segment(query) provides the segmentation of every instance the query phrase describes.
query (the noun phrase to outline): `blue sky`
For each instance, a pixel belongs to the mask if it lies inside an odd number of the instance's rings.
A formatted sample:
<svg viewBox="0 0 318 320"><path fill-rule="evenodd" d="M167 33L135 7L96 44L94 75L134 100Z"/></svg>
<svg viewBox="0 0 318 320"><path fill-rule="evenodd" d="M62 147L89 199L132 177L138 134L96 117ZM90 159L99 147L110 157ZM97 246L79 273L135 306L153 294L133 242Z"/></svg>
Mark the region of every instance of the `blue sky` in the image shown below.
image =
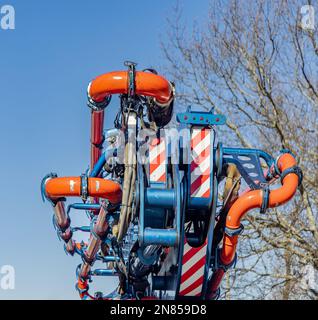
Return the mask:
<svg viewBox="0 0 318 320"><path fill-rule="evenodd" d="M85 171L89 162L89 111L86 105L86 88L90 80L99 74L123 68L123 61L127 59L139 62L139 68L163 66L164 62L160 48L160 39L165 40L167 31L166 19L171 12L174 2L170 0L150 1L116 1L94 0L90 1L62 0L41 1L29 0L0 0L0 6L7 4L13 5L16 11L16 30L0 30L0 105L1 109L0 124L1 173L0 194L1 201L0 266L7 264L14 266L16 273L16 289L11 291L0 289L0 299L77 299L78 296L74 289L75 280L75 268L80 262L79 256L72 258L65 255L62 243L58 241L52 225L52 211L49 205L42 203L39 190L40 181L46 173L53 171L61 175L78 175ZM207 16L208 0L192 1L181 1L186 21L199 20ZM115 98L106 115L106 127L111 127L117 105ZM110 279L104 279L98 286L106 292L114 287L115 282ZM74 222L83 222L82 212L72 212L71 217Z"/></svg>

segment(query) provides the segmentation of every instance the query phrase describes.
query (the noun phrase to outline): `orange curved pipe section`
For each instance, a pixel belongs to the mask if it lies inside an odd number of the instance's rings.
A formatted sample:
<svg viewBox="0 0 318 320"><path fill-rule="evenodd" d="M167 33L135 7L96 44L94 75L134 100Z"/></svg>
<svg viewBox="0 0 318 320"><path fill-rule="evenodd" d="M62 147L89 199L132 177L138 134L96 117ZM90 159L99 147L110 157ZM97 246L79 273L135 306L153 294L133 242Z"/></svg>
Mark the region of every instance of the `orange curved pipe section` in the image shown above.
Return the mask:
<svg viewBox="0 0 318 320"><path fill-rule="evenodd" d="M96 102L101 102L108 96L114 94L127 94L128 90L128 75L127 71L117 71L104 74L97 77L90 83L88 91L89 96ZM136 94L141 95L154 97L156 101L162 104L167 104L173 95L172 88L168 80L167 80L161 76L148 72L136 71L135 86L136 84Z"/></svg>
<svg viewBox="0 0 318 320"><path fill-rule="evenodd" d="M81 177L59 177L48 180L45 187L46 193L49 198L54 199L70 196L82 196ZM108 199L111 203L116 204L121 201L122 192L121 188L119 184L113 181L100 178L96 178L88 177L88 196L94 197L98 197Z"/></svg>
<svg viewBox="0 0 318 320"><path fill-rule="evenodd" d="M240 221L246 212L254 208L260 208L262 204L263 194L263 190L253 190L238 198L230 209L226 221L226 227L232 229L236 229L240 227ZM292 198L296 191L298 186L298 175L291 173L286 175L282 183L282 187L271 191L269 197L269 202L268 207L273 208L288 202ZM223 264L227 265L231 263L235 257L235 254L238 240L238 236L229 236L225 234L223 241L223 245L221 253L221 260ZM296 159L290 154L285 152L278 160L277 165L280 171L282 172L287 169L296 165Z"/></svg>

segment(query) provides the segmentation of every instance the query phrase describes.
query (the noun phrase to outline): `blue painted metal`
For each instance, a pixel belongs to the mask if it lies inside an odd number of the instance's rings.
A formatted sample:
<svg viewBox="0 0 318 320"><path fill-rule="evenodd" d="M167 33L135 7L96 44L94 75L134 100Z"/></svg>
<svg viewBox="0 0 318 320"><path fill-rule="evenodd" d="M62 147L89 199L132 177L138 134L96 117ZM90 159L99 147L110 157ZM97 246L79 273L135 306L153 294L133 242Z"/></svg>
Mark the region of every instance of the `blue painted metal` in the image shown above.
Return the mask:
<svg viewBox="0 0 318 320"><path fill-rule="evenodd" d="M96 270L92 270L89 274L92 276L117 276L118 274L119 273L112 271L114 270L104 269L94 269Z"/></svg>
<svg viewBox="0 0 318 320"><path fill-rule="evenodd" d="M69 213L71 209L82 210L100 210L101 206L100 204L86 203L76 203L68 205L67 209L67 213Z"/></svg>
<svg viewBox="0 0 318 320"><path fill-rule="evenodd" d="M100 173L102 169L106 162L106 160L105 153L102 153L102 154L98 160L90 173L89 177L97 177Z"/></svg>
<svg viewBox="0 0 318 320"><path fill-rule="evenodd" d="M90 173L89 177L98 177L106 162L108 158L117 156L117 149L112 148L107 150L103 153L102 154L98 160Z"/></svg>
<svg viewBox="0 0 318 320"><path fill-rule="evenodd" d="M175 201L175 191L172 189L167 189L151 188L147 188L145 192L145 205L148 206L163 208L173 208Z"/></svg>
<svg viewBox="0 0 318 320"><path fill-rule="evenodd" d="M144 239L143 244L145 245L156 244L160 245L169 246L171 247L176 245L178 239L178 235L176 230L174 229L163 229L145 228L144 233Z"/></svg>
<svg viewBox="0 0 318 320"><path fill-rule="evenodd" d="M79 231L85 232L89 232L91 231L91 227L89 226L82 226L78 227L75 227L71 228L72 232Z"/></svg>
<svg viewBox="0 0 318 320"><path fill-rule="evenodd" d="M104 262L114 262L119 260L119 258L114 256L104 256L106 257L101 257L101 260Z"/></svg>
<svg viewBox="0 0 318 320"><path fill-rule="evenodd" d="M274 164L274 160L272 156L262 150L256 149L229 148L228 148L223 148L223 163L232 163L236 165L239 171L243 178L251 189L260 189L269 182L266 179L271 176L270 175L269 169L266 178L264 175L263 168L261 167L260 158L264 159L266 163L269 168ZM246 159L242 159L242 157L246 157Z"/></svg>
<svg viewBox="0 0 318 320"><path fill-rule="evenodd" d="M138 162L137 168L137 172L139 187L140 200L139 209L139 227L138 238L140 246L144 246L144 239L145 219L145 210L144 189L145 191L144 183L144 179L145 179L142 165Z"/></svg>
<svg viewBox="0 0 318 320"><path fill-rule="evenodd" d="M224 115L209 113L211 112L196 112L192 111L192 112L179 113L176 117L178 122L183 124L198 125L206 126L209 125L224 125L226 122L226 118Z"/></svg>
<svg viewBox="0 0 318 320"><path fill-rule="evenodd" d="M140 246L146 246L151 244L155 244L169 246L177 246L180 238L181 226L181 220L182 200L184 196L182 192L179 169L178 165L172 163L172 182L169 175L167 175L167 179L173 183L173 188L168 189L166 184L159 183L151 184L150 188L145 189L144 182L144 174L142 166L139 163L138 168L139 192L140 196L139 227L139 235L138 237ZM166 215L165 211L170 208L174 210L174 224L172 229L149 228L146 224L146 219L149 220L163 219Z"/></svg>
<svg viewBox="0 0 318 320"><path fill-rule="evenodd" d="M186 195L188 194L189 190L189 185L186 181L186 176L184 176L183 181L182 188L184 196L182 200L182 206L180 220L181 229L180 232L180 237L178 251L178 270L176 276L177 276L176 283L175 298L177 298L179 294L180 285L181 279L182 266L182 262L184 247L183 242L184 244L185 238L185 219L187 204L188 197Z"/></svg>
<svg viewBox="0 0 318 320"><path fill-rule="evenodd" d="M262 150L258 149L246 148L247 149L241 148L232 148L224 147L223 150L223 154L226 155L238 155L242 156L255 155L261 158L263 158L268 166L269 167L274 164L275 161L273 157L269 154Z"/></svg>
<svg viewBox="0 0 318 320"><path fill-rule="evenodd" d="M202 292L202 298L205 298L209 277L209 269L211 265L212 248L214 231L215 221L216 212L218 197L218 182L216 176L214 176L213 183L214 184L213 191L213 201L211 210L210 215L210 221L209 230L207 236L208 243L207 244L207 257L205 265L204 279L203 283Z"/></svg>
<svg viewBox="0 0 318 320"><path fill-rule="evenodd" d="M168 275L162 276L154 276L153 274L152 279L152 289L155 290L164 290L162 291L170 290L174 290L176 285L176 277L174 276L166 276Z"/></svg>
<svg viewBox="0 0 318 320"><path fill-rule="evenodd" d="M172 167L172 171L173 185L175 193L175 214L174 227L176 231L176 234L177 238L175 241L175 246L178 246L180 242L181 236L181 231L182 227L181 224L181 220L183 200L185 198L185 194L183 192L183 181L180 180L180 177L179 166L173 163Z"/></svg>

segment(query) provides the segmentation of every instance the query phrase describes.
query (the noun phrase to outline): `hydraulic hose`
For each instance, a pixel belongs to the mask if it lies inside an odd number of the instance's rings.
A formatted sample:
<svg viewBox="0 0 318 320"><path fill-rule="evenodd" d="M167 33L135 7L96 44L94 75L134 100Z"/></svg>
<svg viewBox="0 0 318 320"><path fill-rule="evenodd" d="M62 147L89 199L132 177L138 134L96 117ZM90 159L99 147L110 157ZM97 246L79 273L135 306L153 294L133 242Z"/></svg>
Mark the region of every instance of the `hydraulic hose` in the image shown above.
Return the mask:
<svg viewBox="0 0 318 320"><path fill-rule="evenodd" d="M209 284L209 289L208 298L213 299L216 295L225 272L235 261L236 249L241 226L241 220L248 211L255 208L261 208L263 202L264 190L253 190L239 197L234 203L230 209L226 218L225 231L223 239L223 244L220 255L219 265L214 272ZM289 153L283 153L277 160L277 168L282 175L282 185L280 188L270 191L267 206L269 208L277 207L287 202L292 198L296 191L301 178L295 172L291 171L285 175L286 170L296 167L296 159Z"/></svg>
<svg viewBox="0 0 318 320"><path fill-rule="evenodd" d="M122 203L119 222L118 225L118 234L116 234L118 242L121 242L126 234L129 224L131 216L136 178L136 134L137 116L135 112L131 112L128 119L128 138L125 147L125 168L123 186L123 190Z"/></svg>

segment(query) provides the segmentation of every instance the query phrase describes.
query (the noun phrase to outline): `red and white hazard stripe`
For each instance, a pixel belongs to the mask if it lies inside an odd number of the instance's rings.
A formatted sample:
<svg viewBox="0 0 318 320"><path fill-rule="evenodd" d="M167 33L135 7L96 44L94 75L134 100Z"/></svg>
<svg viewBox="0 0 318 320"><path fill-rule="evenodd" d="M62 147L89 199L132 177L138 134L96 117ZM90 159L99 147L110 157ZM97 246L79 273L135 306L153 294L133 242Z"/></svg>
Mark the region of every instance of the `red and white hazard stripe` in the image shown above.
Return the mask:
<svg viewBox="0 0 318 320"><path fill-rule="evenodd" d="M190 170L191 174L190 181L191 184L190 189L190 197L197 197L208 198L210 194L211 155L211 130L206 128L198 127L193 127L191 134L191 159Z"/></svg>
<svg viewBox="0 0 318 320"><path fill-rule="evenodd" d="M166 143L164 138L155 138L151 140L149 148L149 154L150 176L150 182L159 182L164 183L166 180L166 169L167 171L166 164L167 163L166 156Z"/></svg>
<svg viewBox="0 0 318 320"><path fill-rule="evenodd" d="M204 274L206 261L207 251L207 241L201 246L196 248L192 247L185 241L182 262L182 267L180 284L179 295L182 296L199 296L201 295L204 278Z"/></svg>

